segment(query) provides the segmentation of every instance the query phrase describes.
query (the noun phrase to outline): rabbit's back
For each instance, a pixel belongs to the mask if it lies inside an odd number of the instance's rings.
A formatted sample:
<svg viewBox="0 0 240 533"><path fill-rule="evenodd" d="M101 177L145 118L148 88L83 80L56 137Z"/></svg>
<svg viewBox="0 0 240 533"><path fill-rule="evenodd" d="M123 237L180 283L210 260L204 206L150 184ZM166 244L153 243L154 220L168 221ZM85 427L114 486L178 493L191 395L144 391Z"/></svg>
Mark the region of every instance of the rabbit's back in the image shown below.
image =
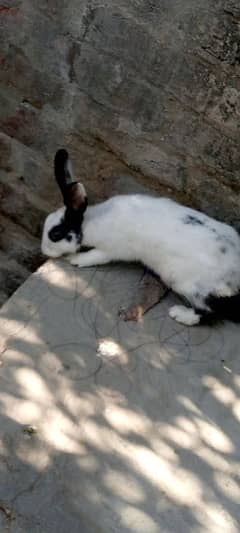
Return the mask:
<svg viewBox="0 0 240 533"><path fill-rule="evenodd" d="M180 293L185 294L202 291L205 295L213 291L226 291L226 284L231 283L235 287L240 284L240 240L236 231L228 225L217 221L202 213L165 198L154 198L143 195L124 195L114 197L101 204L88 208L83 227L83 242L104 250L108 253L112 260L122 260L126 261L139 260L154 270L168 286Z"/></svg>

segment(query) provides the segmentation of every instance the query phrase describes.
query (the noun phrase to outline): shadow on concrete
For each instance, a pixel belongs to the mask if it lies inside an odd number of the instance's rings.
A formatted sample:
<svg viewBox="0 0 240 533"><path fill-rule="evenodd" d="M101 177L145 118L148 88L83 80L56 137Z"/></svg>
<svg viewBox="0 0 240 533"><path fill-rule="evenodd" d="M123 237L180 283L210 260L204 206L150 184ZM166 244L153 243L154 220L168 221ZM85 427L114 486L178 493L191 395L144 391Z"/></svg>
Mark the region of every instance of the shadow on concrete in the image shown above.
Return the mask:
<svg viewBox="0 0 240 533"><path fill-rule="evenodd" d="M239 328L231 323L211 328L204 327L187 328L177 324L167 316L173 297L169 297L147 314L141 323L126 323L118 320L117 309L128 302L141 274L139 269L116 266L94 269L76 270L62 262L48 262L22 286L0 312L0 328L2 361L0 383L1 470L0 475L0 531L14 533L79 533L142 532L146 533L239 532L240 467L240 398Z"/></svg>

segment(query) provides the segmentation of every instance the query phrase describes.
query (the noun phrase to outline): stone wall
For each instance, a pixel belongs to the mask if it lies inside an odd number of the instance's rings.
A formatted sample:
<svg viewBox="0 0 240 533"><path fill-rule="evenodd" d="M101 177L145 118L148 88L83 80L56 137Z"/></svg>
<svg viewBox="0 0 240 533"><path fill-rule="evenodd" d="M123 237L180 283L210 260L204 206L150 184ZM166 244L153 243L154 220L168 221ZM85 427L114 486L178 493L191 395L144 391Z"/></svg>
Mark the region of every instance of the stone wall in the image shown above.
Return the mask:
<svg viewBox="0 0 240 533"><path fill-rule="evenodd" d="M52 176L52 158L57 148L64 146L71 152L76 175L84 181L92 200L104 198L116 192L151 191L172 195L217 217L238 225L240 217L240 159L239 144L240 110L240 0L125 0L10 0L0 0L0 61L1 65L0 114L0 160L1 168L0 191L0 246L2 255L0 277L3 295L7 294L40 262L39 241L42 221L46 213L60 201ZM8 271L12 272L13 283L8 283Z"/></svg>

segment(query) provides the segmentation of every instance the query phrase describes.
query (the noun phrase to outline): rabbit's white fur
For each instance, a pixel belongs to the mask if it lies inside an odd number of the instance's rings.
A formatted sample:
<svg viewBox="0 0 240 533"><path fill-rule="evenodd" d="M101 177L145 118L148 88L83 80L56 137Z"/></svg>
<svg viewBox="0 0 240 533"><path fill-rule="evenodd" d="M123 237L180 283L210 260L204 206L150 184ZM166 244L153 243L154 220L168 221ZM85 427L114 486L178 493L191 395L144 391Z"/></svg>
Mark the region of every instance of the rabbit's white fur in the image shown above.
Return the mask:
<svg viewBox="0 0 240 533"><path fill-rule="evenodd" d="M115 261L140 261L154 271L169 288L187 299L194 309L209 311L206 299L210 294L217 297L224 297L238 294L240 287L240 237L232 227L217 221L197 211L181 205L167 198L156 198L137 194L135 195L119 195L97 205L88 207L84 215L81 245L94 248L88 252L76 253L78 246L73 234L71 242L65 240L55 243L51 242L48 237L49 228L60 223L65 211L64 207L47 217L43 233L42 250L48 256L55 257L65 254L76 254L69 256L70 263L80 267L97 265ZM201 317L194 310L181 306L175 306L170 311L170 315L178 321L190 325L198 323Z"/></svg>

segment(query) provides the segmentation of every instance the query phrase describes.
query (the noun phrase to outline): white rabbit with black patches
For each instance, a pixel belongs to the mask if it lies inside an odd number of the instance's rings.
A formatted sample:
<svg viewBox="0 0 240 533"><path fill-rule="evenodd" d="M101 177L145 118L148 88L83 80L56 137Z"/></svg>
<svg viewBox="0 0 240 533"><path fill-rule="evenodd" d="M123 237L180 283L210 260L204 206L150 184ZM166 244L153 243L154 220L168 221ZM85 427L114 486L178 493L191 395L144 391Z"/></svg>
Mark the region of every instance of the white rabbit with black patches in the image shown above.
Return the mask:
<svg viewBox="0 0 240 533"><path fill-rule="evenodd" d="M168 314L177 321L187 325L196 325L210 314L240 322L240 237L232 227L211 218L202 213L179 204L167 198L156 198L142 194L116 196L96 205L87 207L87 197L83 185L72 180L68 153L64 150L59 150L55 157L55 175L63 196L65 206L48 216L45 222L42 240L42 253L54 258L65 254L73 266L88 267L108 263L112 261L140 261L158 275L164 284L184 299L187 305L173 305ZM81 252L81 246L92 248L86 252Z"/></svg>

